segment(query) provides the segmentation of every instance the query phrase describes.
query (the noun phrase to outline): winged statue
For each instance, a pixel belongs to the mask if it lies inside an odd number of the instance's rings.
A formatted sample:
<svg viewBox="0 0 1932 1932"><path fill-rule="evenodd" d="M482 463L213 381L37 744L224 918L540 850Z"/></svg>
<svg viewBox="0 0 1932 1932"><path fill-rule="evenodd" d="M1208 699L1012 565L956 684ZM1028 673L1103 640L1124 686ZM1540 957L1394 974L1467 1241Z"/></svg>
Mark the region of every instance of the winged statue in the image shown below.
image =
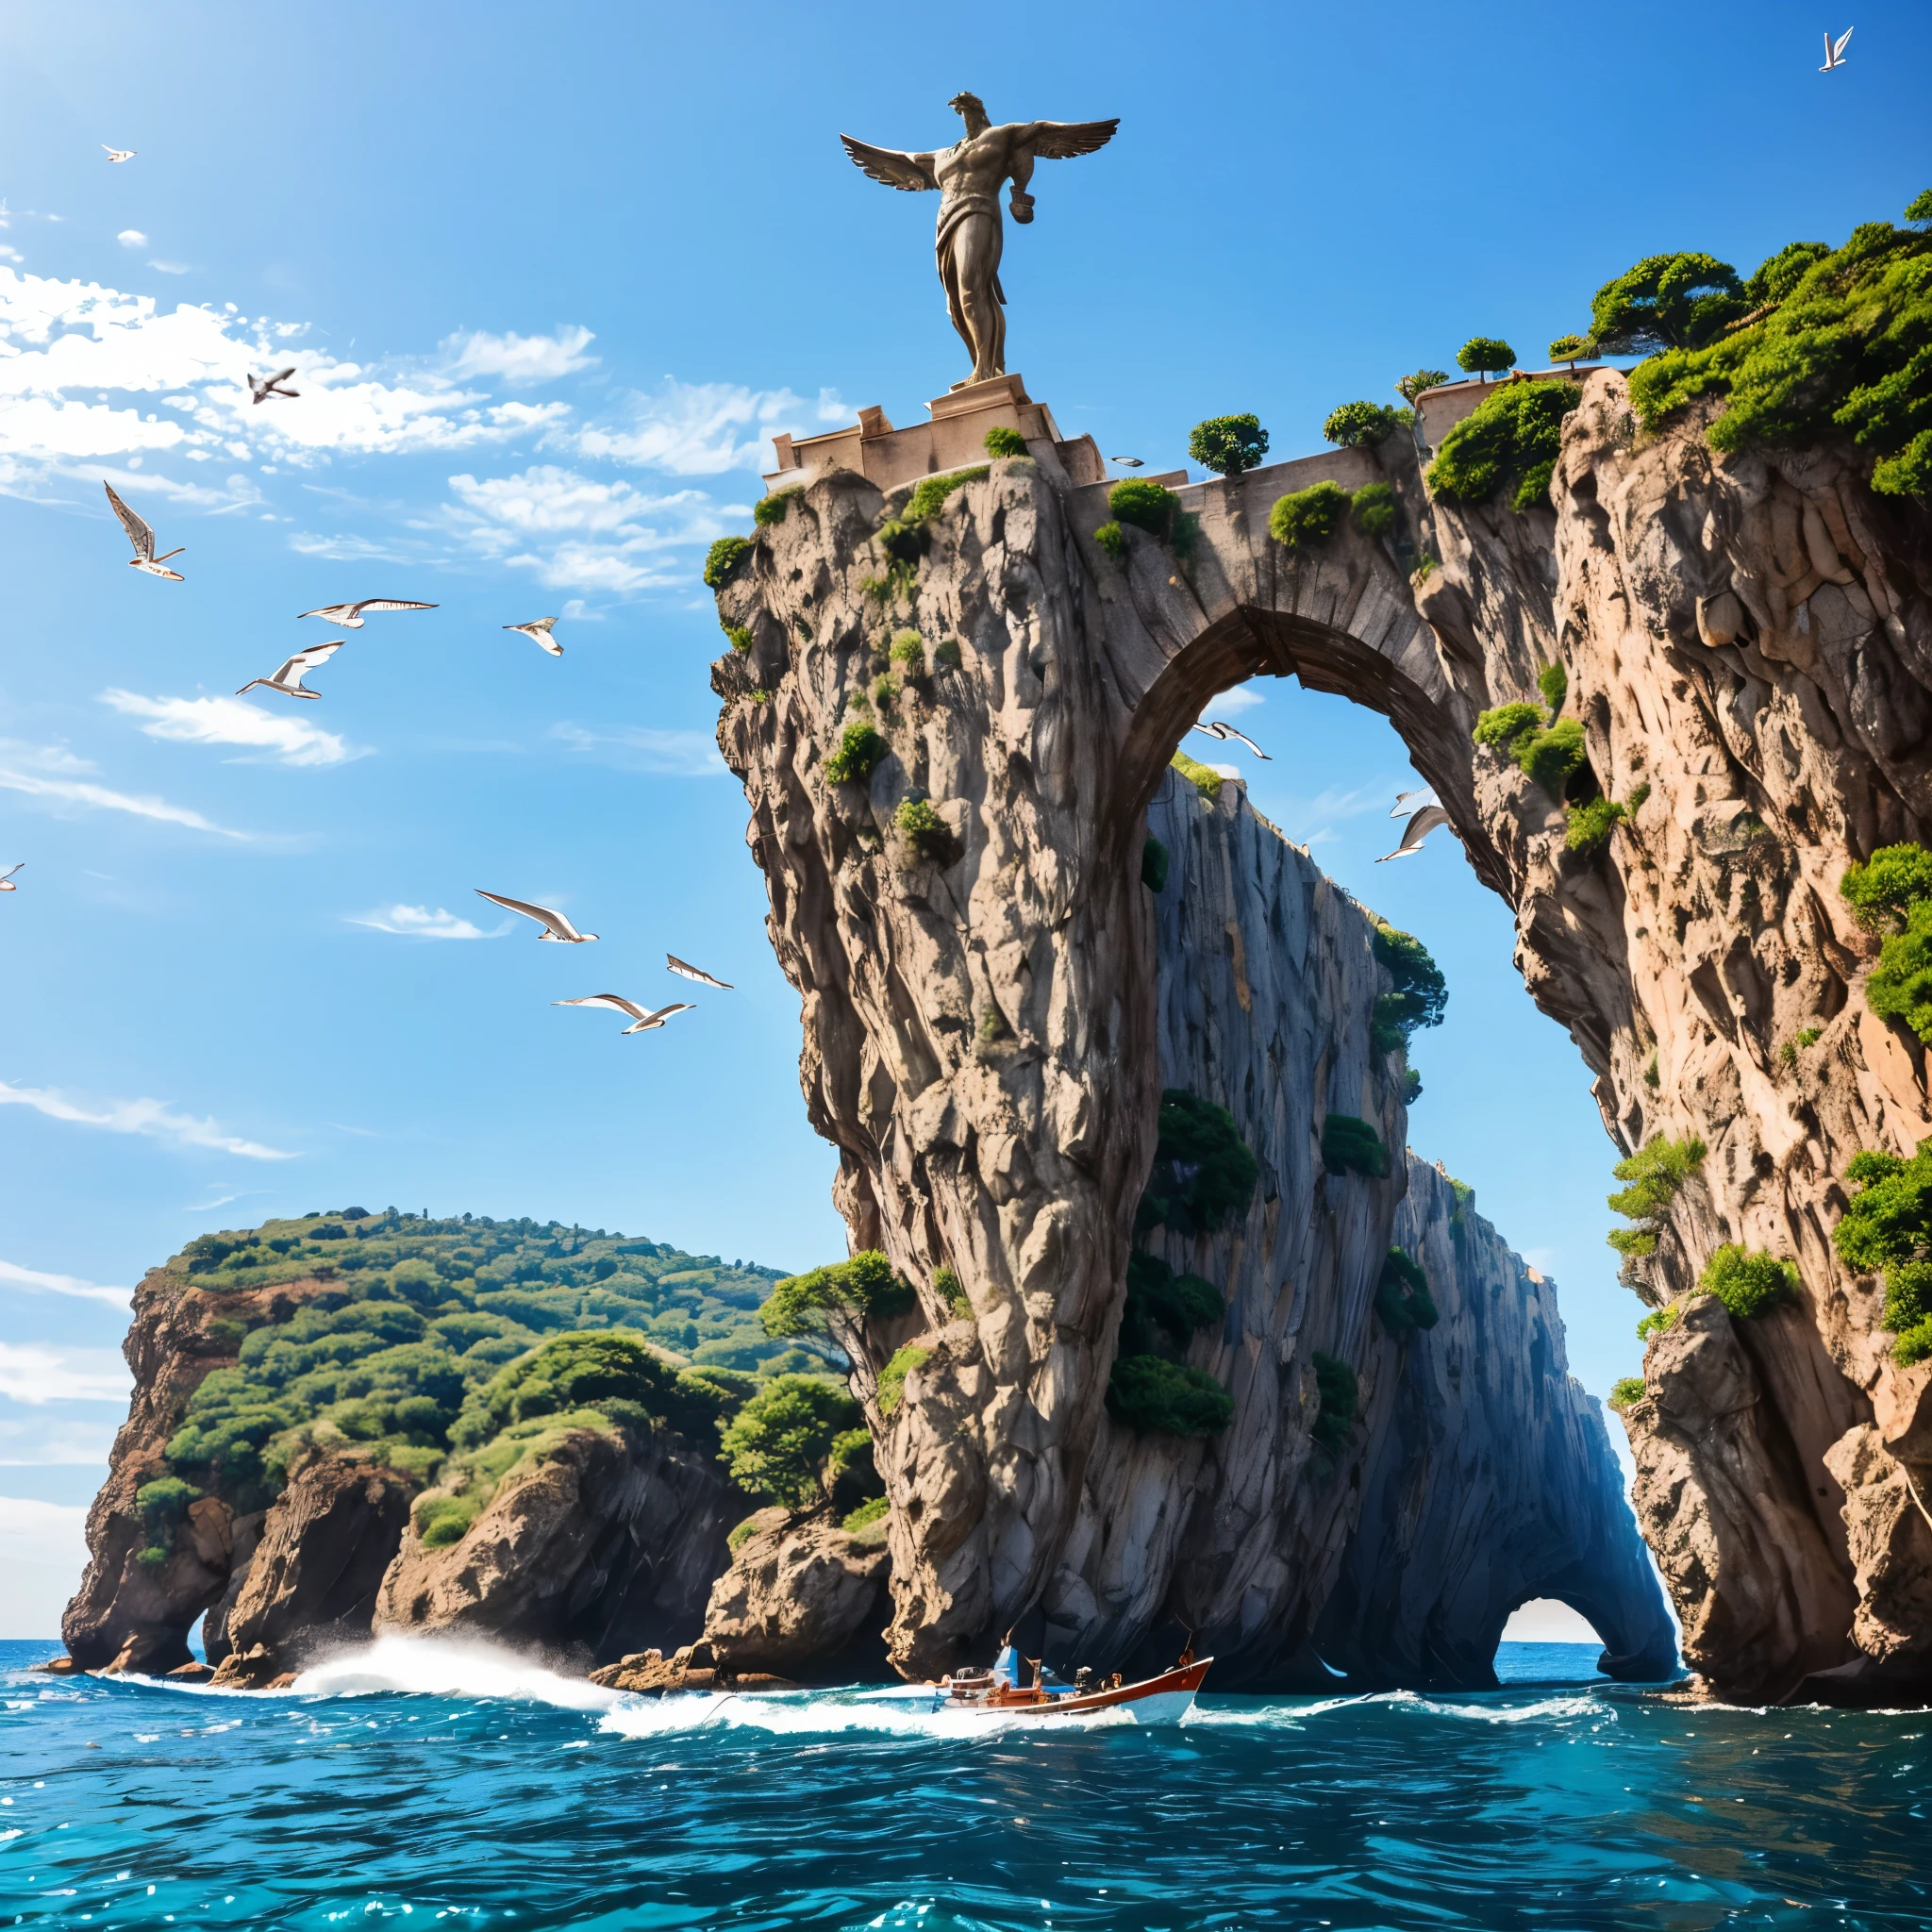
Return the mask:
<svg viewBox="0 0 1932 1932"><path fill-rule="evenodd" d="M934 152L908 153L875 147L841 133L841 140L851 160L874 180L908 192L938 190L941 194L934 250L953 325L974 359L971 382L1005 374L1005 299L998 274L1003 245L1003 226L998 199L1001 184L1011 180L1010 209L1017 224L1032 222L1035 199L1026 192L1036 158L1073 158L1095 152L1109 141L1119 125L1118 118L1080 123L1033 122L992 126L979 97L963 92L947 104L964 119L966 134L953 146Z"/></svg>

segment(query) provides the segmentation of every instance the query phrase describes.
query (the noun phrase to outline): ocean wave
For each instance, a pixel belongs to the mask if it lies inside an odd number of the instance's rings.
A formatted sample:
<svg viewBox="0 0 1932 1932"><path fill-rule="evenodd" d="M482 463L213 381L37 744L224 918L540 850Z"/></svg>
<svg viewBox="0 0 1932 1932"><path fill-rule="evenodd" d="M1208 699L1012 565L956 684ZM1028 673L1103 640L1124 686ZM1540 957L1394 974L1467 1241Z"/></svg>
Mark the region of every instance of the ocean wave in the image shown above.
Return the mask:
<svg viewBox="0 0 1932 1932"><path fill-rule="evenodd" d="M383 1693L495 1699L540 1703L569 1710L604 1711L621 1700L622 1693L548 1670L525 1655L486 1641L388 1634L365 1647L338 1652L299 1674L290 1694L308 1697L347 1697Z"/></svg>
<svg viewBox="0 0 1932 1932"><path fill-rule="evenodd" d="M1119 1708L1054 1717L1049 1724L1017 1713L918 1710L893 1701L847 1693L796 1693L675 1692L654 1698L625 1698L603 1716L598 1729L610 1734L637 1738L658 1738L708 1728L754 1732L781 1737L866 1734L892 1738L974 1739L1005 1735L1141 1728L1130 1713Z"/></svg>

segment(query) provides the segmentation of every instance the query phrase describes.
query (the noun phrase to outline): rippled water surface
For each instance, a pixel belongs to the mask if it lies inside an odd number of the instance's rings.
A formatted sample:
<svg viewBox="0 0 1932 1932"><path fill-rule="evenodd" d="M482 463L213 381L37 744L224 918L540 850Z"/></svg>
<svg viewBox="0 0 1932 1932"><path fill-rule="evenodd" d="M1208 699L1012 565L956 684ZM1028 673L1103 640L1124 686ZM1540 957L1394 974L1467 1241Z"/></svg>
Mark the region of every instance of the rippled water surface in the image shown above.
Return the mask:
<svg viewBox="0 0 1932 1932"><path fill-rule="evenodd" d="M0 1644L0 1924L345 1928L381 1920L576 1927L1212 1928L1925 1927L1932 1920L1927 1715L1688 1708L1586 1679L1592 1652L1573 1646L1505 1646L1506 1690L1460 1698L1207 1699L1181 1728L951 1729L845 1693L750 1700L617 1698L477 1651L385 1644L283 1693L225 1695L126 1681L53 1680L21 1671L53 1646Z"/></svg>

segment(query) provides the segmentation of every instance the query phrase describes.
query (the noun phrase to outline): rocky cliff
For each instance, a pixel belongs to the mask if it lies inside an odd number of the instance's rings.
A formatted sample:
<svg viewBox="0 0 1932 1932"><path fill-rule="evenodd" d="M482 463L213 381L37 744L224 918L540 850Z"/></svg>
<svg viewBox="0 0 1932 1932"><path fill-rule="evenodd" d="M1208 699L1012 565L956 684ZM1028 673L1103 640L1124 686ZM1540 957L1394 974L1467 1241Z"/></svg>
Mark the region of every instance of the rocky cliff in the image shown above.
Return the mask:
<svg viewBox="0 0 1932 1932"><path fill-rule="evenodd" d="M1476 872L1515 907L1524 980L1583 1051L1617 1149L1696 1135L1707 1153L1665 1212L1637 1285L1648 1300L1685 1293L1725 1241L1790 1257L1804 1287L1783 1312L1748 1322L1707 1309L1654 1345L1651 1391L1625 1414L1642 1472L1639 1506L1701 1671L1728 1694L1785 1697L1831 1671L1831 1695L1897 1695L1932 1637L1923 1539L1932 1372L1890 1362L1871 1282L1847 1277L1829 1247L1846 1161L1861 1146L1905 1151L1931 1127L1917 1041L1872 1019L1857 985L1876 951L1836 892L1846 863L1927 828L1932 577L1924 511L1872 496L1851 448L1718 457L1695 419L1641 435L1619 375L1597 373L1567 423L1548 508L1451 507L1430 497L1407 438L1181 491L1188 543L1109 525L1106 486L1074 487L1048 442L918 498L834 470L795 493L722 579L721 747L746 785L777 956L804 999L803 1082L813 1123L841 1150L838 1197L857 1246L882 1246L922 1291L925 1355L893 1414L871 1413L891 1503L895 1662L917 1673L950 1663L1038 1603L1085 1619L1083 1533L1137 1205L1152 1160L1161 1057L1155 898L1139 876L1147 811L1179 735L1212 693L1253 674L1294 675L1389 714L1446 806ZM1594 852L1572 850L1563 803L1474 732L1483 711L1537 698L1539 672L1560 663L1595 782L1630 811ZM1345 523L1291 548L1269 533L1271 505L1316 483L1391 486L1410 547ZM862 1389L910 1331L865 1338ZM942 1267L963 1282L971 1314L958 1319L932 1284ZM1663 1379L1696 1335L1710 1372ZM1793 1066L1781 1049L1818 1027Z"/></svg>

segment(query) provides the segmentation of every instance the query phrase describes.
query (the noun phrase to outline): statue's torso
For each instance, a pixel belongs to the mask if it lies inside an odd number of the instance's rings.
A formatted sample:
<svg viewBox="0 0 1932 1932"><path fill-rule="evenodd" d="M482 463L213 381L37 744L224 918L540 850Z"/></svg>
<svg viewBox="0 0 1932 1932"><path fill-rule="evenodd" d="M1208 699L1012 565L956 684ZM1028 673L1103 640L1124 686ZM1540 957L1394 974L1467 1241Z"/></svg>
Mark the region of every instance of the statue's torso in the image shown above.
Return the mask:
<svg viewBox="0 0 1932 1932"><path fill-rule="evenodd" d="M1009 128L993 127L963 140L934 157L934 174L942 194L941 220L952 203L969 197L981 197L994 208L999 186L1011 165Z"/></svg>

